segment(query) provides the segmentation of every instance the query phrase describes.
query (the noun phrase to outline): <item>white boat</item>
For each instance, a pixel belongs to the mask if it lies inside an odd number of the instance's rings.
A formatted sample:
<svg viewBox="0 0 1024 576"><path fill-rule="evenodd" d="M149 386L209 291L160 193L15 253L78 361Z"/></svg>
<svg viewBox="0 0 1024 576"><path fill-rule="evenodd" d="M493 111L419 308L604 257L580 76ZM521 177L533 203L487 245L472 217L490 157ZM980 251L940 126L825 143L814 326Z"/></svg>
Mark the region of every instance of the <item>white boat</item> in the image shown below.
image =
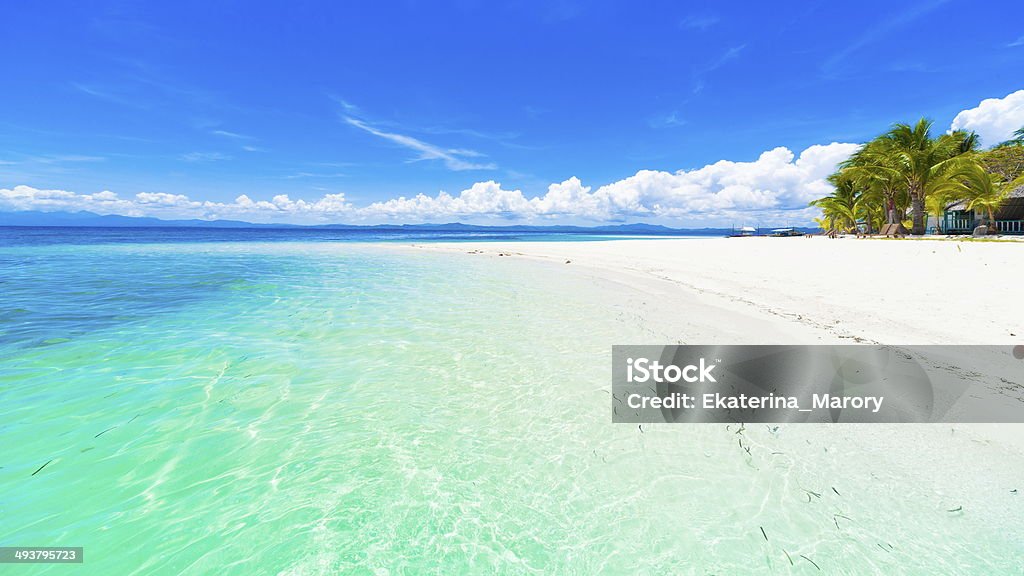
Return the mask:
<svg viewBox="0 0 1024 576"><path fill-rule="evenodd" d="M733 228L733 232L728 237L752 237L757 235L757 229L753 227L748 226L744 226L738 229Z"/></svg>
<svg viewBox="0 0 1024 576"><path fill-rule="evenodd" d="M790 228L780 228L771 230L769 236L776 237L781 237L802 236L803 234L793 228L789 227Z"/></svg>

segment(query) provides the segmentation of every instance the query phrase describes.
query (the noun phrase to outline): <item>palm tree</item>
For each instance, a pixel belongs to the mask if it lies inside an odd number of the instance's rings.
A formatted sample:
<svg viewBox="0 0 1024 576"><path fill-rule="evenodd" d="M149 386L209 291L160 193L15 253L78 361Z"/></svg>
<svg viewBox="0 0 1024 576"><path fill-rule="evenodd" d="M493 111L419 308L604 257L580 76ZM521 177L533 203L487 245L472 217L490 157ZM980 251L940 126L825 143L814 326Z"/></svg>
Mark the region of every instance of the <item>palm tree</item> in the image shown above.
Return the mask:
<svg viewBox="0 0 1024 576"><path fill-rule="evenodd" d="M1011 191L1016 189L1024 184L1024 174L1013 181L1001 181L998 175L990 173L979 163L971 163L965 165L954 175L949 184L943 187L943 193L947 193L966 201L966 208L970 210L984 209L986 216L986 223L991 229L996 227L995 213L1001 206Z"/></svg>
<svg viewBox="0 0 1024 576"><path fill-rule="evenodd" d="M880 199L879 209L884 210L886 224L898 223L897 214L898 203L905 207L905 179L896 158L886 152L883 143L877 139L863 146L849 159L840 164L841 171L857 181L859 185L872 191Z"/></svg>
<svg viewBox="0 0 1024 576"><path fill-rule="evenodd" d="M950 179L942 186L936 188L928 196L926 200L926 208L929 214L933 215L939 224L939 233L944 232L941 228L943 221L943 217L948 206L963 199L963 191L962 184L955 180Z"/></svg>
<svg viewBox="0 0 1024 576"><path fill-rule="evenodd" d="M913 213L912 234L919 235L925 234L925 202L929 192L944 184L957 166L953 160L959 156L970 155L977 147L977 137L965 131L957 131L934 138L931 134L932 122L923 118L914 125L899 123L878 140L882 153L891 158L904 180Z"/></svg>
<svg viewBox="0 0 1024 576"><path fill-rule="evenodd" d="M823 213L823 221L829 224L829 229L841 229L846 232L856 231L858 216L864 211L865 205L864 198L859 192L855 180L845 175L841 171L828 177L828 181L834 185L834 192L829 196L812 201L810 205L821 208Z"/></svg>

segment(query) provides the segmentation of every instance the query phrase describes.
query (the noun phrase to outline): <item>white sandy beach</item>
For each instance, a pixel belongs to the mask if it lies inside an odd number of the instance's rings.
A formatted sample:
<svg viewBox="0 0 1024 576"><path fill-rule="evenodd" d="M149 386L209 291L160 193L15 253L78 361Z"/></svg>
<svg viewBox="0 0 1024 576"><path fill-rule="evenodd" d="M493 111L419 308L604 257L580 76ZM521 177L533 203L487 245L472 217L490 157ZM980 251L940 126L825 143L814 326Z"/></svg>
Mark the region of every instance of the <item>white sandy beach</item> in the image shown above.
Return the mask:
<svg viewBox="0 0 1024 576"><path fill-rule="evenodd" d="M523 258L567 265L595 281L622 285L621 295L642 294L632 311L653 326L659 326L670 340L688 343L766 343L779 344L861 342L900 345L943 344L1015 344L1024 342L1024 302L1019 293L1024 281L1024 243L971 241L793 238L634 239L593 242L507 242L416 245L418 249L449 251L481 257Z"/></svg>
<svg viewBox="0 0 1024 576"><path fill-rule="evenodd" d="M1024 242L970 242L924 239L894 240L814 237L772 238L745 238L634 239L587 242L547 242L439 243L414 245L413 249L450 252L461 257L530 261L539 265L520 267L521 273L536 275L530 280L543 283L565 275L577 275L597 288L610 314L629 324L642 326L649 339L644 342L614 342L618 344L845 344L928 345L947 344L1011 346L1024 343L1024 299L1020 298L1020 287L1024 282ZM957 409L966 421L987 422L993 405L1005 405L1007 390L974 387ZM974 424L957 426L978 436L979 441L997 441L1020 457L1024 456L1024 442L1017 424ZM994 362L1016 362L1008 356L994 357L992 351L978 350L960 358L954 370L965 376L988 371ZM1022 392L1016 388L1008 393L1019 401Z"/></svg>

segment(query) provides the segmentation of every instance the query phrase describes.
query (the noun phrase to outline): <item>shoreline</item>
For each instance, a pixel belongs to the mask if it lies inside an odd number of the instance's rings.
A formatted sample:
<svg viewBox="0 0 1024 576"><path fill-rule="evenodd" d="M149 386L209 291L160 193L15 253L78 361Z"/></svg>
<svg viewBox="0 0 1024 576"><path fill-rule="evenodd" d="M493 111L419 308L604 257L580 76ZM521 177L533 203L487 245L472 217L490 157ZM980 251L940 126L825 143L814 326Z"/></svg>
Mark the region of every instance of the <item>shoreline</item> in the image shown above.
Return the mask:
<svg viewBox="0 0 1024 576"><path fill-rule="evenodd" d="M945 241L861 242L851 238L845 240L768 238L736 240L707 239L616 240L599 242L502 242L418 244L388 247L408 253L419 251L469 258L488 258L519 269L533 283L573 277L601 290L597 293L572 295L581 298L596 298L619 320L640 325L651 338L646 342L614 342L620 344L872 344L896 346L945 345L1016 345L1024 342L1024 335L1013 326L1013 319L1024 318L1024 301L1014 297L1016 286L1024 285L1024 270L1016 270L1010 260L1019 256L1013 243L978 243L963 247ZM857 270L879 263L889 270L945 264L951 276L949 283L917 289L855 276L854 287L839 285L833 293L824 290L831 278L827 274L848 266ZM1019 436L1020 423L956 423L960 429L1024 454L1024 437ZM988 349L961 355L956 365L942 365L969 380L998 362L1007 362ZM790 282L782 266L794 260L808 266L824 262L825 275ZM997 284L975 281L975 276L994 268L1002 270L1007 281ZM974 387L974 400L1001 398L1005 392L989 387ZM969 401L958 408L977 414L977 405ZM760 280L747 278L741 269L751 268ZM707 260L725 263L715 267L703 267ZM556 287L567 291L572 284L556 283ZM833 260L822 260L822 254L834 254Z"/></svg>
<svg viewBox="0 0 1024 576"><path fill-rule="evenodd" d="M517 259L556 264L596 281L619 284L623 295L631 291L662 298L661 307L674 310L675 319L694 325L693 319L714 321L701 311L711 306L748 325L752 343L804 344L817 343L872 343L898 345L949 344L1017 344L1024 340L1024 326L1014 326L1014 319L1024 318L1024 300L1015 297L1024 280L1024 270L1015 262L1020 256L1015 242L954 242L924 239L911 242L876 242L816 237L794 238L611 240L596 242L500 242L424 243L389 247L401 250L422 250L480 257ZM733 327L718 323L724 332L747 332L743 326ZM647 322L663 324L665 319L648 316Z"/></svg>

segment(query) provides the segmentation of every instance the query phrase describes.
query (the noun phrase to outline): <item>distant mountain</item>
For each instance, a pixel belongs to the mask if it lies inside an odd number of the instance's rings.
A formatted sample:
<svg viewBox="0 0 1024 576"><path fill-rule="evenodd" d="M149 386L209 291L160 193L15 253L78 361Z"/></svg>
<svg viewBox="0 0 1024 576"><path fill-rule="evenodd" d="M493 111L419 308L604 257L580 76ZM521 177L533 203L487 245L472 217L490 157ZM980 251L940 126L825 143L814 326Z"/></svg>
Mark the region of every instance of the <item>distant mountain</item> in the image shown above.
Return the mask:
<svg viewBox="0 0 1024 576"><path fill-rule="evenodd" d="M386 224L365 226L355 225L322 225L313 227L332 229L364 229L387 230L444 231L453 231L472 232L476 231L507 232L568 232L591 233L665 235L677 235L688 230L671 228L666 226L641 223L614 225L604 225L591 227L560 225L549 225L545 226L531 225L474 225L455 222L439 224L434 223L416 224Z"/></svg>
<svg viewBox="0 0 1024 576"><path fill-rule="evenodd" d="M343 224L309 225L251 223L237 220L166 220L150 217L135 217L115 215L101 215L86 211L68 212L19 211L15 212L0 212L0 226L63 227L183 228L224 228L291 229L297 228L347 230L406 230L430 232L460 231L465 232L531 232L642 235L683 235L690 234L711 235L730 233L730 228L715 228L683 229L643 223L603 225L591 227L555 225L546 226L522 225L489 226L465 224L457 222L450 223L357 225ZM802 231L816 231L816 229L797 227Z"/></svg>
<svg viewBox="0 0 1024 576"><path fill-rule="evenodd" d="M166 220L150 217L135 217L115 215L101 215L86 211L68 212L18 211L20 212L0 212L0 226L78 227L192 227L215 228L252 228L256 227L287 228L298 227L290 224L255 224L242 221L228 220L214 220L210 221L197 219L183 220Z"/></svg>

